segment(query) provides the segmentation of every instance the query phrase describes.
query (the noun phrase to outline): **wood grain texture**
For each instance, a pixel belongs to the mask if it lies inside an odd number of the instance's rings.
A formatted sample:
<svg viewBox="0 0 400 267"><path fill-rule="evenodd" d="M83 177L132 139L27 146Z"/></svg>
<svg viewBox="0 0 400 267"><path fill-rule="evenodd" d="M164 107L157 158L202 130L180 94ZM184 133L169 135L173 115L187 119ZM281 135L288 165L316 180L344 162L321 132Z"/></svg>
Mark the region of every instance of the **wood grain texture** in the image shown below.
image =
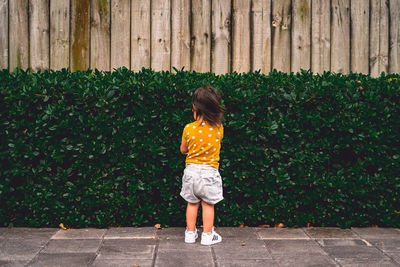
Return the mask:
<svg viewBox="0 0 400 267"><path fill-rule="evenodd" d="M108 71L110 70L110 0L92 0L91 5L91 13L90 46L91 47L90 51L90 68Z"/></svg>
<svg viewBox="0 0 400 267"><path fill-rule="evenodd" d="M371 0L371 6L370 39L370 56L369 60L370 68L370 72L371 76L375 77L379 76L383 72L388 72L389 36L389 21L388 14L389 16L388 3L386 0Z"/></svg>
<svg viewBox="0 0 400 267"><path fill-rule="evenodd" d="M232 33L232 71L235 71L239 73L246 72L250 72L250 51L251 47L250 38L250 32L251 30L250 23L251 0L233 0L233 10Z"/></svg>
<svg viewBox="0 0 400 267"><path fill-rule="evenodd" d="M331 45L330 43L331 39L330 34L330 26L331 22L330 1L322 0L312 0L312 13L311 36L311 69L313 73L322 73L330 70L330 49Z"/></svg>
<svg viewBox="0 0 400 267"><path fill-rule="evenodd" d="M56 70L69 67L70 28L70 1L50 1L50 68Z"/></svg>
<svg viewBox="0 0 400 267"><path fill-rule="evenodd" d="M291 55L291 0L283 0L281 1L272 1L272 33L273 37L272 42L272 68L281 71L288 73L290 72L291 62L290 63Z"/></svg>
<svg viewBox="0 0 400 267"><path fill-rule="evenodd" d="M202 72L211 72L211 0L197 0L192 2L192 8L191 12L192 20L191 27L192 25L191 50L191 69L195 71Z"/></svg>
<svg viewBox="0 0 400 267"><path fill-rule="evenodd" d="M71 0L71 20L70 61L70 66L71 70L86 70L89 68L90 56L89 50L90 42L90 0Z"/></svg>
<svg viewBox="0 0 400 267"><path fill-rule="evenodd" d="M331 36L331 71L334 72L349 73L350 69L350 0L332 0L331 17L332 15Z"/></svg>
<svg viewBox="0 0 400 267"><path fill-rule="evenodd" d="M132 0L131 15L131 70L135 71L139 71L143 67L148 69L151 65L151 10L151 4L150 0Z"/></svg>
<svg viewBox="0 0 400 267"><path fill-rule="evenodd" d="M271 70L271 8L271 0L253 0L252 9L252 28L253 32L252 41L252 71L260 70L263 73L268 74Z"/></svg>
<svg viewBox="0 0 400 267"><path fill-rule="evenodd" d="M311 18L311 0L293 0L292 15L292 47L291 72L297 72L301 69L309 70L311 65L310 58L311 60L311 34L310 30Z"/></svg>
<svg viewBox="0 0 400 267"><path fill-rule="evenodd" d="M190 31L190 0L171 0L171 41L171 71L175 72L173 68L174 67L178 69L190 70L190 38L191 40Z"/></svg>
<svg viewBox="0 0 400 267"><path fill-rule="evenodd" d="M8 21L9 17L8 12L8 0L0 0L0 70L3 69L8 68L8 55L9 51L8 46Z"/></svg>
<svg viewBox="0 0 400 267"><path fill-rule="evenodd" d="M159 71L166 70L170 71L171 59L170 61L171 51L171 43L170 36L171 32L170 13L170 0L153 0L151 10L152 10L151 23L151 31L152 35L151 42L151 66L155 71Z"/></svg>
<svg viewBox="0 0 400 267"><path fill-rule="evenodd" d="M367 74L369 73L369 28L369 1L352 1L351 4L351 68L352 72L362 73Z"/></svg>
<svg viewBox="0 0 400 267"><path fill-rule="evenodd" d="M111 0L111 44L110 51L111 55L110 57L111 71L117 68L125 66L126 68L130 69L130 11L130 0Z"/></svg>
<svg viewBox="0 0 400 267"><path fill-rule="evenodd" d="M59 69L68 67L72 70L84 70L96 68L100 70L110 70L124 66L136 71L151 67L157 71L166 70L174 72L173 68L223 74L235 71L239 72L258 71L268 73L273 69L286 72L296 72L302 69L310 69L314 73L329 71L345 73L352 71L378 76L383 72L400 73L400 0L218 0L0 0L0 68L45 69Z"/></svg>
<svg viewBox="0 0 400 267"><path fill-rule="evenodd" d="M389 73L400 73L400 0L389 0L390 20L390 34L389 55Z"/></svg>
<svg viewBox="0 0 400 267"><path fill-rule="evenodd" d="M30 46L30 67L35 71L40 69L44 70L49 68L50 61L49 58L49 17L49 0L29 0L29 16L30 34L29 38Z"/></svg>
<svg viewBox="0 0 400 267"><path fill-rule="evenodd" d="M229 73L231 70L231 36L230 32L231 22L231 4L230 0L213 0L212 3L212 56L211 69L213 73L220 74Z"/></svg>
<svg viewBox="0 0 400 267"><path fill-rule="evenodd" d="M29 68L29 41L28 14L28 0L14 0L9 2L9 67L12 72L16 67L26 70L25 69Z"/></svg>

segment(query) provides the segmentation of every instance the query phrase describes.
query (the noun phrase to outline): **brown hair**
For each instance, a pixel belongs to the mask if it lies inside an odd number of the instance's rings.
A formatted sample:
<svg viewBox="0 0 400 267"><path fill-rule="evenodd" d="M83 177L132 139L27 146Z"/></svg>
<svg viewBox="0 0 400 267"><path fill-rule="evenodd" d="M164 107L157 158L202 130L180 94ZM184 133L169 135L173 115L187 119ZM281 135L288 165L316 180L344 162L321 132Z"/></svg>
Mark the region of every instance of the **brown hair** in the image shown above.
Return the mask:
<svg viewBox="0 0 400 267"><path fill-rule="evenodd" d="M192 97L192 102L194 105L196 113L196 117L201 117L212 126L216 126L220 125L223 118L225 110L221 103L221 96L217 89L214 88L209 85L205 85L196 89Z"/></svg>

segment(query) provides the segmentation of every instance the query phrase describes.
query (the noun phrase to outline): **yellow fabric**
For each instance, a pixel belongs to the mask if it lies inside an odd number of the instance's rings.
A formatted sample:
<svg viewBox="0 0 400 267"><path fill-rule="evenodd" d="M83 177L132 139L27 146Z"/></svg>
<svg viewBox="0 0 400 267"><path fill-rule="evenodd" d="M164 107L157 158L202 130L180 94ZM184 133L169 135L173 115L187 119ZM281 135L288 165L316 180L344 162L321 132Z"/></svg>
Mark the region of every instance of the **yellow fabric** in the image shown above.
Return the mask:
<svg viewBox="0 0 400 267"><path fill-rule="evenodd" d="M196 121L186 125L183 132L182 136L182 140L185 140L188 146L188 153L186 159L186 164L190 163L199 164L206 164L218 168L219 166L219 156L221 144L221 141L223 137L223 127L222 123L219 127L211 126L205 121Z"/></svg>

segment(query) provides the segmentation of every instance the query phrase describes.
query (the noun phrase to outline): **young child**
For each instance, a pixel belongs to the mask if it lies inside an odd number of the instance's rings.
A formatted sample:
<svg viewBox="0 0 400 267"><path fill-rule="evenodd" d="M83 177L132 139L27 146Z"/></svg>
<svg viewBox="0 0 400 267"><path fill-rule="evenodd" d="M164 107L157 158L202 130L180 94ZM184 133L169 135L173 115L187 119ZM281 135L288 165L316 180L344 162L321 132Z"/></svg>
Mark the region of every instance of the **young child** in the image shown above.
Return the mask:
<svg viewBox="0 0 400 267"><path fill-rule="evenodd" d="M203 218L203 231L201 239L201 245L211 245L222 241L221 236L215 232L213 227L214 219L214 205L223 199L222 180L218 170L219 164L219 155L223 133L223 127L221 122L224 113L224 109L221 105L221 96L217 90L208 85L206 85L196 89L192 97L192 110L195 121L186 125L183 132L181 145L180 149L183 154L186 154L186 166L182 180L182 189L180 195L188 202L187 206L186 215L187 227L185 233L185 243L194 243L198 236L196 226L196 220L199 206L201 201Z"/></svg>

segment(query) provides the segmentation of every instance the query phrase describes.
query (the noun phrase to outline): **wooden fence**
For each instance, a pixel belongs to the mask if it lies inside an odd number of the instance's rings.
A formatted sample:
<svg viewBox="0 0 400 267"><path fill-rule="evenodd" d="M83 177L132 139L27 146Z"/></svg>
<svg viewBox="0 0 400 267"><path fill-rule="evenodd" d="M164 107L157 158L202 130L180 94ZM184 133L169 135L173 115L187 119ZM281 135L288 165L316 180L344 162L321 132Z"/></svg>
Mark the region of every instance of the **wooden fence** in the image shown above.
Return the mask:
<svg viewBox="0 0 400 267"><path fill-rule="evenodd" d="M108 70L124 66L136 71L148 66L156 70L190 69L201 72L225 73L234 71L243 72L258 70L267 73L273 68L286 72L310 69L314 72L330 71L348 73L349 71L367 73L377 77L382 71L400 73L400 0L0 0L0 69L7 68L58 69L69 66L71 70L99 69Z"/></svg>

